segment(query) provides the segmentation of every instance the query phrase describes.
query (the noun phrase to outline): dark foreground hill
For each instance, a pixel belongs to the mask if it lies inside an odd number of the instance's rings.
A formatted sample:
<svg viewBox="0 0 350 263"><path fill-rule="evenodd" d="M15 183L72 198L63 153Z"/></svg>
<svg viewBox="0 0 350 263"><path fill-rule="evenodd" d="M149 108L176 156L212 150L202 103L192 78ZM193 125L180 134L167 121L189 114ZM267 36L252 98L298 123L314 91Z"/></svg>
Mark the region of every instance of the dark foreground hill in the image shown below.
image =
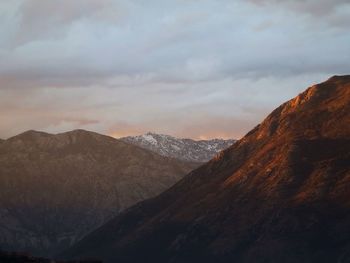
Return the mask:
<svg viewBox="0 0 350 263"><path fill-rule="evenodd" d="M350 262L350 76L335 77L323 83L310 88L300 95L277 108L258 126L219 156L191 173L169 190L153 199L145 201L127 210L85 238L63 254L68 258L94 257L103 259L107 262L157 262L161 263L220 262L277 262L334 262L341 263Z"/></svg>
<svg viewBox="0 0 350 263"><path fill-rule="evenodd" d="M30 255L26 254L16 253L12 253L0 251L0 262L3 263L102 263L102 261L96 260L88 260L78 261L80 260L74 261L58 261L44 258L34 257Z"/></svg>
<svg viewBox="0 0 350 263"><path fill-rule="evenodd" d="M64 248L68 247L88 233L101 225L124 209L142 200L153 197L171 186L198 165L160 156L154 153L110 137L91 132L80 130L55 135L33 131L29 131L9 139L0 143L0 248L11 251L28 251L37 255L51 255Z"/></svg>

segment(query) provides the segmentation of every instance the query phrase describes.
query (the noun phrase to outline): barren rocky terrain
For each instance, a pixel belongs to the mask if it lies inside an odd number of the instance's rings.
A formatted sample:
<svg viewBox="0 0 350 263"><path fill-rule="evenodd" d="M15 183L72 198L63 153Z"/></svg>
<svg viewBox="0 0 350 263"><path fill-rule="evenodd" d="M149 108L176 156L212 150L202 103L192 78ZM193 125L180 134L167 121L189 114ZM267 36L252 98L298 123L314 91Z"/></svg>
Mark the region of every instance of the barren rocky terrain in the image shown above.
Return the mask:
<svg viewBox="0 0 350 263"><path fill-rule="evenodd" d="M109 262L170 262L174 263L205 262L262 262L276 263L285 262L350 262L350 81L350 76L334 76L325 82L311 87L295 98L285 103L272 112L263 122L219 156L189 174L177 184L157 197L137 204L89 235L63 254L67 258L97 257Z"/></svg>
<svg viewBox="0 0 350 263"><path fill-rule="evenodd" d="M78 130L55 135L34 131L29 131L6 140L0 144L0 248L10 251L28 251L37 255L52 255L69 246L126 208L140 201L155 196L171 186L198 165L164 157L154 153L113 138L95 133L82 130Z"/></svg>

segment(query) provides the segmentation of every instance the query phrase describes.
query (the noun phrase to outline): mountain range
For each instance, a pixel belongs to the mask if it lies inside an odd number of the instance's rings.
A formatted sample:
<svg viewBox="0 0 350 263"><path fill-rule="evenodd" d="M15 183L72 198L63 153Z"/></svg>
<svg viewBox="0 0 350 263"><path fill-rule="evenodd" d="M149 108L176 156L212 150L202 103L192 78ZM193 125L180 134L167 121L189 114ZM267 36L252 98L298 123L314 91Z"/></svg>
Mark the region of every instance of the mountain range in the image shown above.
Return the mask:
<svg viewBox="0 0 350 263"><path fill-rule="evenodd" d="M227 140L221 139L202 140L196 141L197 140L177 138L172 136L160 134L153 133L149 132L149 133L143 135L137 136L131 136L119 138L124 141L141 147L152 151L164 156L170 157L185 161L194 162L201 162L203 163L208 161L221 151L227 148L233 144L236 141L232 139Z"/></svg>
<svg viewBox="0 0 350 263"><path fill-rule="evenodd" d="M350 81L350 76L334 76L325 82L311 87L293 99L283 104L272 112L265 120L237 142L204 165L186 175L183 179L168 190L154 198L139 203L123 212L73 246L61 254L66 258L81 258L90 257L99 258L107 262L151 262L156 263L227 262L267 262L271 263L288 262L350 262Z"/></svg>
<svg viewBox="0 0 350 263"><path fill-rule="evenodd" d="M28 131L8 139L0 143L0 248L10 251L27 251L37 255L51 256L61 250L71 245L121 211L140 201L153 197L170 187L199 164L182 161L162 156L155 153L110 137L82 130L75 131L54 135L42 132Z"/></svg>

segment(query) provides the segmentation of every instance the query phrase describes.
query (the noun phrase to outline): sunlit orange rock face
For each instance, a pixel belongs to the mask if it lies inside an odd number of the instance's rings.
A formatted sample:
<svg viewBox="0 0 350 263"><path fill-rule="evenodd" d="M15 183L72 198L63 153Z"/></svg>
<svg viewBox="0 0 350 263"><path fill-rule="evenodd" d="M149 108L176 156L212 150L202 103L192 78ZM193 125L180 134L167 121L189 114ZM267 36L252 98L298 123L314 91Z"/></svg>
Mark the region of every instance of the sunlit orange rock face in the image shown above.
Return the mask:
<svg viewBox="0 0 350 263"><path fill-rule="evenodd" d="M303 93L273 111L263 122L230 148L205 165L192 172L169 190L155 198L134 206L87 237L62 255L69 258L80 257L98 257L109 262L279 262L350 262L350 76L336 76L323 83L309 88Z"/></svg>

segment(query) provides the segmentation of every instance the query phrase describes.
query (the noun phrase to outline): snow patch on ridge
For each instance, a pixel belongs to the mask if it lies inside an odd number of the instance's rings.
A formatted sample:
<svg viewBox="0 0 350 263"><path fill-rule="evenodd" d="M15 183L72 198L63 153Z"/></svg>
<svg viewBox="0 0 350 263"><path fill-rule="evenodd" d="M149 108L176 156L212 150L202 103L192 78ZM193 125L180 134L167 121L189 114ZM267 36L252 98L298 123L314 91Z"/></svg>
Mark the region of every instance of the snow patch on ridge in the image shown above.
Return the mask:
<svg viewBox="0 0 350 263"><path fill-rule="evenodd" d="M197 141L190 139L185 139L173 137L169 135L159 134L149 132L149 133L143 135L135 136L131 136L122 138L120 139L124 141L152 151L157 153L161 155L186 161L195 162L204 162L208 161L213 158L216 154L230 146L236 141L234 140L215 139L209 140L203 140Z"/></svg>
<svg viewBox="0 0 350 263"><path fill-rule="evenodd" d="M155 145L157 144L157 140L150 134L145 134L141 136L143 137L142 138L146 141L150 143Z"/></svg>

